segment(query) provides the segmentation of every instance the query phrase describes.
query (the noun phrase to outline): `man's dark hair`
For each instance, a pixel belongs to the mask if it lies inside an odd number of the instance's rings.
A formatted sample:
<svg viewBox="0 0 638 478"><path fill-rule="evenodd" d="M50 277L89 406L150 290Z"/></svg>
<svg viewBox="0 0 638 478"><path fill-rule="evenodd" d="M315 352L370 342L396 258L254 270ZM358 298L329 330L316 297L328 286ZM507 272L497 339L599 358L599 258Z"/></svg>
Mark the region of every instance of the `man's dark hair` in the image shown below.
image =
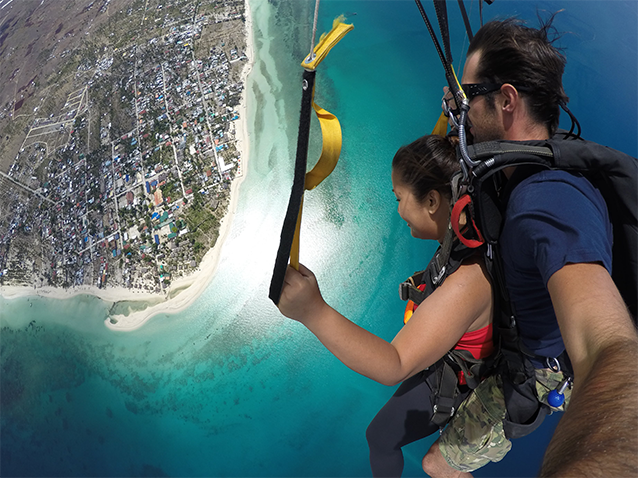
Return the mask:
<svg viewBox="0 0 638 478"><path fill-rule="evenodd" d="M498 84L509 83L515 86L523 97L527 99L532 119L547 126L552 136L558 127L561 101L566 104L568 100L562 85L562 77L566 62L565 56L552 44L558 37L552 25L555 14L546 21L540 20L540 28L536 29L525 26L523 21L514 18L491 21L479 29L469 45L468 56L480 50L481 56L477 71L478 81ZM490 105L494 106L493 93L485 96ZM551 33L555 38L549 39Z"/></svg>

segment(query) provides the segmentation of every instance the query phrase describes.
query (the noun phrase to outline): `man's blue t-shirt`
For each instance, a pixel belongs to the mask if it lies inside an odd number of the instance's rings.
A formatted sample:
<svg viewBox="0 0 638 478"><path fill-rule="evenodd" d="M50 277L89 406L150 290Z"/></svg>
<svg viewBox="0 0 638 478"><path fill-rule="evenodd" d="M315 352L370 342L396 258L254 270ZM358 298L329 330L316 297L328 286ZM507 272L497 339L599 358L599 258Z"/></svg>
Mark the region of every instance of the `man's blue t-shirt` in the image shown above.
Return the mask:
<svg viewBox="0 0 638 478"><path fill-rule="evenodd" d="M506 285L516 312L523 343L535 354L545 357L558 357L565 349L546 285L550 277L568 263L602 263L611 274L612 244L612 229L605 201L599 192L584 178L562 171L542 171L522 181L514 190L508 202L503 230L500 238Z"/></svg>

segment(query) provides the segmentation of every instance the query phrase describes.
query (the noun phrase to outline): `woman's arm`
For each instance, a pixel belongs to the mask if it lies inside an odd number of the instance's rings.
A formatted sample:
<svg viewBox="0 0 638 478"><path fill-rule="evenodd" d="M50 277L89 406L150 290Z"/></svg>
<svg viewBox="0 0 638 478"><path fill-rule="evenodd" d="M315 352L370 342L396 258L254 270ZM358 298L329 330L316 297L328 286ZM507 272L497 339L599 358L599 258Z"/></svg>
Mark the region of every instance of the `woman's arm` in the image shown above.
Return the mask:
<svg viewBox="0 0 638 478"><path fill-rule="evenodd" d="M313 273L301 264L299 272L289 267L287 271L284 286L279 304L280 311L286 316L301 322L340 360L351 369L382 384L394 385L433 364L455 345L464 333L476 322L488 322L491 315L491 290L490 285L480 264L475 263L462 266L419 306L410 320L390 343L361 328L334 310L323 300Z"/></svg>

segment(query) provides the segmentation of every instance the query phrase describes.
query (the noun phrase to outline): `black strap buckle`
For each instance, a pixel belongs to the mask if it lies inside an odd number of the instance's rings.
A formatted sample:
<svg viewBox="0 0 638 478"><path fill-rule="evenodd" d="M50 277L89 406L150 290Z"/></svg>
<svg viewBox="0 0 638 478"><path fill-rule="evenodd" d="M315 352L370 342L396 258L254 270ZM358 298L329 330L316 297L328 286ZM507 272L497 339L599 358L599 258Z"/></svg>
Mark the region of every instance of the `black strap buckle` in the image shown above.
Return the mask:
<svg viewBox="0 0 638 478"><path fill-rule="evenodd" d="M405 281L400 284L399 285L399 294L400 298L402 301L406 301L409 299L409 295L411 284L409 281Z"/></svg>

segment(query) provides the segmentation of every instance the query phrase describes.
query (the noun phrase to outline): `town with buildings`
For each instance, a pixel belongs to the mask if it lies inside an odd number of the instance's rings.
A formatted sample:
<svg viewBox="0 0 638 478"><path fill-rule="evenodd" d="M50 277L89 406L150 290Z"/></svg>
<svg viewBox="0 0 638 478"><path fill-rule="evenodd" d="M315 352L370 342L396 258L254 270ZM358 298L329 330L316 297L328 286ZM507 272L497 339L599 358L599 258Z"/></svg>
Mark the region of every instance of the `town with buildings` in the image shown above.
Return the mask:
<svg viewBox="0 0 638 478"><path fill-rule="evenodd" d="M0 285L47 286L70 288L79 286L118 287L161 293L176 278L192 273L217 239L221 220L227 211L232 180L243 173L241 155L237 145L237 127L242 89L242 71L246 63L244 0L176 0L161 2L144 1L122 2L123 7L97 30L88 49L55 51L50 55L67 55L73 68L59 71L70 79L64 87L48 89L64 95L56 106L43 95L39 103L25 103L38 81L24 85L21 95L3 105L1 115L4 121L17 121L29 106L25 129L12 133L21 136L22 144L0 171ZM96 19L114 5L110 0L87 2ZM113 27L139 23L139 30Z"/></svg>

